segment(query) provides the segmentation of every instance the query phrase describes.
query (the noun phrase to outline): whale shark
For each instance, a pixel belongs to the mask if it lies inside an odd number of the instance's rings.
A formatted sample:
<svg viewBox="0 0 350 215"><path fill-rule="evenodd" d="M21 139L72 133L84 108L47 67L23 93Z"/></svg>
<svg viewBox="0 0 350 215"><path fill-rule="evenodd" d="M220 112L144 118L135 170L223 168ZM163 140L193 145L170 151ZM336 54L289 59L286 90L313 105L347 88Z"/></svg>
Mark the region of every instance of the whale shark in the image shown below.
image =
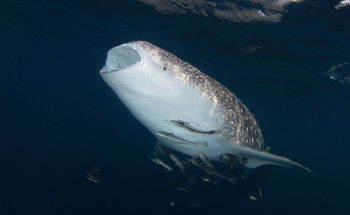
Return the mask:
<svg viewBox="0 0 350 215"><path fill-rule="evenodd" d="M224 162L222 158L228 155L238 159L245 168L252 169L266 165L275 165L294 168L299 168L311 172L308 168L288 158L270 153L265 148L262 133L258 124L253 115L234 93L212 78L193 66L167 51L145 41L135 41L116 46L108 51L106 62L104 66L100 71L101 76L133 115L154 135L156 139L170 149L182 154L199 160L204 157L209 161Z"/></svg>

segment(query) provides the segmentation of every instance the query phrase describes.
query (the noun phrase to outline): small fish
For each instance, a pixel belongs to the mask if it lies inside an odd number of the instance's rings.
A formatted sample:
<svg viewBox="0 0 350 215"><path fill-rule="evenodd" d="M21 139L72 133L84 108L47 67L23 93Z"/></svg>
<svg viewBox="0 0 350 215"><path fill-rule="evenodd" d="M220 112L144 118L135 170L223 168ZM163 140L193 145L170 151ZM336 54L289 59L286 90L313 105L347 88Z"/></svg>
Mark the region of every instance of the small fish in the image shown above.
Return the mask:
<svg viewBox="0 0 350 215"><path fill-rule="evenodd" d="M208 146L208 143L206 142L195 142L189 141L174 135L174 134L162 131L157 131L155 132L154 132L157 136L168 139L169 140L174 141L181 144L191 145L204 146Z"/></svg>
<svg viewBox="0 0 350 215"><path fill-rule="evenodd" d="M212 167L206 165L206 164L195 159L191 158L190 161L192 164L200 168L206 172L209 175L213 176L227 180L234 186L236 185L239 179L237 178L231 178L224 175L218 172L213 168L210 168Z"/></svg>
<svg viewBox="0 0 350 215"><path fill-rule="evenodd" d="M224 163L228 165L229 165L229 169L231 170L235 170L241 166L241 163L237 160L237 156L235 156L231 154L225 153L220 156L220 160Z"/></svg>
<svg viewBox="0 0 350 215"><path fill-rule="evenodd" d="M150 157L150 160L156 164L157 164L163 167L164 168L168 171L173 171L173 169L171 167L158 157L156 157L153 153Z"/></svg>
<svg viewBox="0 0 350 215"><path fill-rule="evenodd" d="M185 172L185 168L183 162L181 161L180 160L175 154L169 154L169 157L180 170L183 175Z"/></svg>
<svg viewBox="0 0 350 215"><path fill-rule="evenodd" d="M204 164L208 166L208 167L213 169L214 168L212 164L210 163L208 159L204 153L200 152L199 154L198 152L198 156L200 160L204 163L206 163Z"/></svg>
<svg viewBox="0 0 350 215"><path fill-rule="evenodd" d="M193 193L187 189L181 186L175 185L172 186L174 187L178 190L192 195Z"/></svg>
<svg viewBox="0 0 350 215"><path fill-rule="evenodd" d="M93 167L85 171L87 179L95 183L101 183L103 176L103 168L100 166L96 166L98 167Z"/></svg>
<svg viewBox="0 0 350 215"><path fill-rule="evenodd" d="M161 154L166 155L170 153L169 147L168 149L163 143L158 140L156 143L154 151Z"/></svg>
<svg viewBox="0 0 350 215"><path fill-rule="evenodd" d="M190 123L184 121L178 120L171 120L171 122L180 127L187 129L192 132L196 133L205 134L215 134L216 132L215 130L205 131L200 130L195 128L190 125Z"/></svg>
<svg viewBox="0 0 350 215"><path fill-rule="evenodd" d="M251 200L255 200L253 201L257 200L260 200L262 197L262 193L260 187L259 190L255 193L249 196L250 201Z"/></svg>
<svg viewBox="0 0 350 215"><path fill-rule="evenodd" d="M211 182L211 179L210 178L205 176L201 176L200 179L204 182Z"/></svg>

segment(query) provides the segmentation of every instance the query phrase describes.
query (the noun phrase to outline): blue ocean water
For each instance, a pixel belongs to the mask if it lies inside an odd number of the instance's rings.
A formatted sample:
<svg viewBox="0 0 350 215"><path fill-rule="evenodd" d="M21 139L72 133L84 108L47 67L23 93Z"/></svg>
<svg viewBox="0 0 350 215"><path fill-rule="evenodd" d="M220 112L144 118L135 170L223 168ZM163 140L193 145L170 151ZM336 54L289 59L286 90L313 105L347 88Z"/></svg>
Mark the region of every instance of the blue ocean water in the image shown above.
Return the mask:
<svg viewBox="0 0 350 215"><path fill-rule="evenodd" d="M189 214L349 214L350 178L349 157L350 83L330 79L328 71L333 67L350 61L350 9L334 10L335 1L310 1L289 7L281 23L235 23L188 14L184 15L166 15L158 13L151 7L137 1L87 0L83 1L3 0L0 10L1 76L0 80L1 108L0 157L0 215L45 214ZM107 50L117 45L134 40L146 40L175 54L217 80L234 92L254 114L261 127L266 145L270 146L273 153L284 155L305 165L314 171L315 175L278 167L272 167L270 180L263 188L263 198L258 201L252 201L228 190L221 192L207 190L201 207L194 207L189 204L188 196L174 190L170 184L174 177L149 161L148 156L154 149L155 139L128 111L100 77L98 72L104 64ZM85 170L96 165L104 165L104 177L102 183L95 184L85 178ZM346 77L350 77L350 65L341 71ZM171 200L175 202L175 206L170 205Z"/></svg>

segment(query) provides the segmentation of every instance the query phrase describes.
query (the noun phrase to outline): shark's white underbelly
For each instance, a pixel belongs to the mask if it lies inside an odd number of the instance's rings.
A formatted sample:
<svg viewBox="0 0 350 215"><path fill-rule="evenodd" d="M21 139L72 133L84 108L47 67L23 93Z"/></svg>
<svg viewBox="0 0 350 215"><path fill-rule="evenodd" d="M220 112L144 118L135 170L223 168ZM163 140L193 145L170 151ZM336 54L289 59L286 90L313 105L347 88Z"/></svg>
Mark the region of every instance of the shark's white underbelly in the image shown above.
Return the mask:
<svg viewBox="0 0 350 215"><path fill-rule="evenodd" d="M221 125L217 117L219 107L215 104L209 101L207 97L191 86L185 85L180 82L164 83L167 87L162 88L155 92L151 91L142 94L120 88L116 86L115 90L119 97L137 119L157 138L171 149L193 157L197 157L199 153L204 153L211 159L218 160L221 154L225 153L227 142L222 136L220 132L224 126ZM194 143L207 143L207 145L195 144L184 144L160 137L154 133L158 131L164 131L173 134L178 137ZM171 121L178 120L188 122L194 127L203 131L216 131L216 134L203 134L190 131L187 129L177 126Z"/></svg>

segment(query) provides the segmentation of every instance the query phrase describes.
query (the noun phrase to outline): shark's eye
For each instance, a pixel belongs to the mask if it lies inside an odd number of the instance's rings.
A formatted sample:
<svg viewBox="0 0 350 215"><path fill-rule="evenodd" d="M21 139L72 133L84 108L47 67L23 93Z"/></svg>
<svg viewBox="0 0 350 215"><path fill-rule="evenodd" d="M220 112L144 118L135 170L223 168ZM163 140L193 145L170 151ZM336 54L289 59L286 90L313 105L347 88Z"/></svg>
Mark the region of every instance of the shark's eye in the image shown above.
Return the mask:
<svg viewBox="0 0 350 215"><path fill-rule="evenodd" d="M163 67L164 72L166 69L166 67Z"/></svg>

